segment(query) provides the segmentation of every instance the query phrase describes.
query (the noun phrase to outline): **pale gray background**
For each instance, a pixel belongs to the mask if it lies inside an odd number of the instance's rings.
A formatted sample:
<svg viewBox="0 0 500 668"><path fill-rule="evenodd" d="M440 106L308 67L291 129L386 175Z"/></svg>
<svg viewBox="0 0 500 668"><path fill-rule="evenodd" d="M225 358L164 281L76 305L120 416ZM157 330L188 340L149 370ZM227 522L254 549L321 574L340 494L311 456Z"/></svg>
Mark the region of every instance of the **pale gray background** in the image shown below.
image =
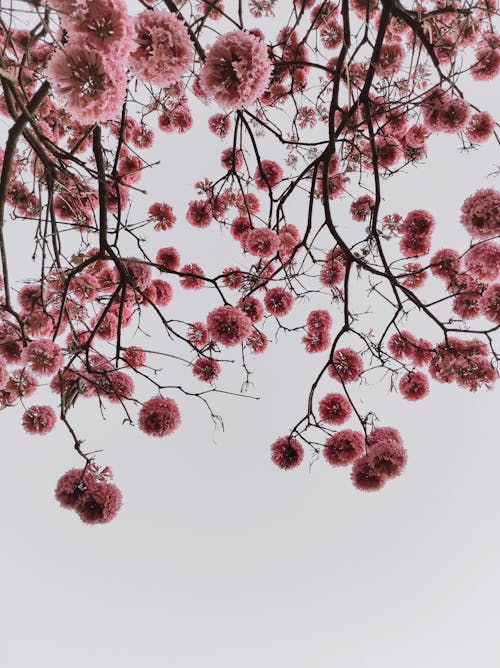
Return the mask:
<svg viewBox="0 0 500 668"><path fill-rule="evenodd" d="M298 338L288 337L276 349L253 363L255 390L262 400L228 398L214 402L225 418L226 432L215 432L207 414L197 402L178 398L183 416L182 428L166 440L151 439L121 423L119 411L109 409L105 423L100 419L96 403L79 402L72 417L89 449L106 448L98 461L111 466L124 496L124 508L110 526L83 526L75 515L58 507L51 494L59 475L77 463L66 434L60 426L49 437L33 438L22 433L19 410L2 411L2 467L0 613L3 640L0 644L0 661L5 667L172 666L176 668L332 667L352 668L491 667L498 665L500 649L498 637L500 583L498 522L500 453L497 426L499 390L471 393L433 383L429 398L413 406L375 380L360 393L365 410L375 409L382 422L400 428L409 452L409 464L403 475L377 494L363 494L352 488L347 471L332 469L323 461L284 473L269 462L269 444L303 414L308 384L322 359L304 355ZM497 183L489 176L499 156L492 142L468 156L459 156L457 138L448 135L430 141L429 165L400 176L388 191L388 211L429 208L439 221L435 241L466 248L467 238L456 225L462 200L478 188ZM179 221L176 240L187 249L182 257L210 267L207 256L221 237L216 230L183 230L182 211L193 196L192 181L212 172L222 145L206 135L204 113L194 104L196 127L187 137L159 135L163 166L145 177L151 200L164 198L175 206ZM492 85L473 87L477 105L492 110ZM8 230L18 251L29 229ZM153 248L173 241L154 237Z"/></svg>

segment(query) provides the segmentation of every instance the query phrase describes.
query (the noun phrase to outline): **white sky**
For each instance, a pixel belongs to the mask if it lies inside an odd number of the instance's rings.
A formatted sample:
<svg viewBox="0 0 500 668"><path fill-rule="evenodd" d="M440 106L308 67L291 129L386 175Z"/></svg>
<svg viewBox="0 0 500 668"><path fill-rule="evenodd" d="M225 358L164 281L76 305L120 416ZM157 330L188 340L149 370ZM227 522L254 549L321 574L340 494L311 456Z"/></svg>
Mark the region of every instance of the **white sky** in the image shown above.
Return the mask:
<svg viewBox="0 0 500 668"><path fill-rule="evenodd" d="M269 444L303 414L309 380L323 360L303 354L299 338L287 337L274 351L254 361L255 392L261 400L226 398L215 403L225 420L226 432L214 432L207 413L194 401L179 400L183 417L182 427L166 440L150 439L135 429L120 425L121 415L112 409L106 422L100 420L96 403L80 402L72 417L90 449L105 447L101 462L111 466L125 503L118 517L107 526L84 526L74 514L59 508L51 495L57 478L77 463L65 431L59 426L50 437L34 438L22 433L19 410L2 411L3 476L0 521L3 531L0 578L0 664L8 668L64 668L160 666L179 668L331 667L354 668L452 668L495 667L499 656L500 541L498 531L500 446L497 428L499 390L471 393L433 383L429 397L413 406L375 381L360 394L366 408L376 411L382 423L399 427L410 455L406 471L377 494L363 494L352 488L347 471L331 469L323 460L284 473L269 462ZM499 155L492 142L467 156L459 155L457 138L448 135L430 141L428 166L399 177L387 192L391 211L428 208L437 218L436 243L467 246L457 221L461 201L480 187L496 185L490 176ZM222 146L207 137L205 122L195 114L195 129L184 138L157 133L163 166L146 178L151 201L163 198L175 206L181 230L183 209L193 196L192 181L209 174ZM183 245L195 244L185 256L205 266L219 247L217 230L180 232ZM474 88L474 101L492 112L494 85ZM21 248L29 229L9 232Z"/></svg>

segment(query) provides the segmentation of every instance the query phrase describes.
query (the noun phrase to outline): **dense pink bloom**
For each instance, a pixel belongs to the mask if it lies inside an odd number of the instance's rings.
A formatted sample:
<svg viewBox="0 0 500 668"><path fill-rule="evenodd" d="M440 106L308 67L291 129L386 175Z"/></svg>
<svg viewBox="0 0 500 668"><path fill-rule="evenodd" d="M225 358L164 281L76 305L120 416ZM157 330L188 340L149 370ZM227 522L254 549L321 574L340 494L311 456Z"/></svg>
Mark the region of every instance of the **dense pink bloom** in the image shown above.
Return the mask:
<svg viewBox="0 0 500 668"><path fill-rule="evenodd" d="M489 286L484 293L481 299L480 304L482 314L490 321L497 325L500 325L500 284L496 283Z"/></svg>
<svg viewBox="0 0 500 668"><path fill-rule="evenodd" d="M379 444L385 444L389 443L393 445L402 447L403 443L400 432L393 427L380 427L372 430L372 431L368 437L367 442L368 447L371 448Z"/></svg>
<svg viewBox="0 0 500 668"><path fill-rule="evenodd" d="M173 399L156 396L145 402L141 408L139 414L139 428L147 434L156 437L162 437L171 433L177 429L181 421L180 413L177 404Z"/></svg>
<svg viewBox="0 0 500 668"><path fill-rule="evenodd" d="M42 375L51 375L57 371L63 363L64 359L60 346L49 339L42 338L31 342L27 346L24 351L23 359L25 363L29 364L32 370L36 373Z"/></svg>
<svg viewBox="0 0 500 668"><path fill-rule="evenodd" d="M231 129L231 119L229 115L225 114L215 114L209 118L208 122L209 128L212 132L221 138L225 138L229 133Z"/></svg>
<svg viewBox="0 0 500 668"><path fill-rule="evenodd" d="M430 265L431 273L435 276L449 281L456 273L460 271L460 254L455 249L441 249L432 256L430 260Z"/></svg>
<svg viewBox="0 0 500 668"><path fill-rule="evenodd" d="M4 388L6 386L9 377L7 368L5 363L1 357L0 358L0 390Z"/></svg>
<svg viewBox="0 0 500 668"><path fill-rule="evenodd" d="M47 68L47 75L56 93L66 104L67 109L75 119L83 123L92 123L106 121L117 116L124 100L126 85L126 77L120 63L105 57L99 52L80 45L67 44L63 51L59 51L52 57Z"/></svg>
<svg viewBox="0 0 500 668"><path fill-rule="evenodd" d="M293 294L283 288L278 287L276 288L272 288L267 291L264 300L267 311L273 315L278 317L287 315L292 310L294 302Z"/></svg>
<svg viewBox="0 0 500 668"><path fill-rule="evenodd" d="M25 431L31 434L45 434L50 432L53 428L57 419L54 411L52 407L43 405L44 406L32 406L23 413L22 422Z"/></svg>
<svg viewBox="0 0 500 668"><path fill-rule="evenodd" d="M87 487L86 491L79 497L75 505L75 508L81 520L88 524L103 524L111 521L116 516L122 505L122 496L120 490L114 484L107 482L97 482L94 480Z"/></svg>
<svg viewBox="0 0 500 668"><path fill-rule="evenodd" d="M354 221L362 222L366 220L371 214L373 210L375 204L375 200L369 195L364 195L355 200L351 205L350 212L352 217Z"/></svg>
<svg viewBox="0 0 500 668"><path fill-rule="evenodd" d="M222 106L229 109L234 110L250 106L262 95L268 86L273 66L268 56L265 43L253 35L242 30L238 30L218 37L214 44L209 51L200 75L200 81L202 88Z"/></svg>
<svg viewBox="0 0 500 668"><path fill-rule="evenodd" d="M409 289L416 289L422 286L425 282L427 278L427 272L423 270L423 266L419 263L412 262L404 264L405 273L410 274L406 276L402 282L403 286Z"/></svg>
<svg viewBox="0 0 500 668"><path fill-rule="evenodd" d="M225 286L230 289L235 290L239 289L242 285L244 280L244 274L239 268L235 267L229 267L223 270L223 276L222 280Z"/></svg>
<svg viewBox="0 0 500 668"><path fill-rule="evenodd" d="M62 23L70 35L72 41L81 40L85 43L86 48L96 50L114 59L119 59L128 54L132 47L133 29L132 19L127 15L126 3L122 0L89 0L82 5L82 11L73 12L68 15L63 15Z"/></svg>
<svg viewBox="0 0 500 668"><path fill-rule="evenodd" d="M215 359L204 357L199 357L193 365L193 374L203 381L211 383L217 379L220 374L221 368L219 362Z"/></svg>
<svg viewBox="0 0 500 668"><path fill-rule="evenodd" d="M430 92L426 94L421 103L421 107L425 126L430 130L437 131L441 130L440 112L443 108L451 99L448 93L439 87L434 87Z"/></svg>
<svg viewBox="0 0 500 668"><path fill-rule="evenodd" d="M488 347L484 342L477 339L465 341L448 336L448 342L443 342L437 346L429 366L429 372L432 378L442 383L448 383L455 382L459 385L474 392L482 385L490 386L495 381L497 374L488 360Z"/></svg>
<svg viewBox="0 0 500 668"><path fill-rule="evenodd" d="M408 213L401 227L401 232L405 235L428 235L432 233L435 223L433 216L427 211L418 209L420 210L414 210Z"/></svg>
<svg viewBox="0 0 500 668"><path fill-rule="evenodd" d="M232 147L230 147L223 150L221 154L221 164L224 169L238 171L242 168L244 163L244 159L242 151L238 150L234 151Z"/></svg>
<svg viewBox="0 0 500 668"><path fill-rule="evenodd" d="M173 288L169 283L160 279L154 279L144 291L145 296L155 305L163 307L167 306L170 302L173 296ZM147 301L143 302L147 305Z"/></svg>
<svg viewBox="0 0 500 668"><path fill-rule="evenodd" d="M189 203L188 209L186 214L186 218L189 223L195 227L204 228L210 225L212 221L212 209L209 200L196 200Z"/></svg>
<svg viewBox="0 0 500 668"><path fill-rule="evenodd" d="M472 115L465 130L466 137L472 142L480 143L486 141L493 134L495 127L495 119L487 112L479 112Z"/></svg>
<svg viewBox="0 0 500 668"><path fill-rule="evenodd" d="M319 277L320 283L326 287L332 287L339 284L344 280L345 274L345 266L337 260L327 260L321 270Z"/></svg>
<svg viewBox="0 0 500 668"><path fill-rule="evenodd" d="M316 332L322 330L329 330L332 325L332 318L329 312L325 310L314 310L309 313L307 319L306 324L308 331L312 332Z"/></svg>
<svg viewBox="0 0 500 668"><path fill-rule="evenodd" d="M365 448L365 436L360 432L349 430L342 430L327 439L324 446L323 453L326 460L333 466L345 466L350 464L356 459L364 454Z"/></svg>
<svg viewBox="0 0 500 668"><path fill-rule="evenodd" d="M57 483L55 491L55 497L64 508L74 508L83 495L86 493L88 486L93 484L93 479L91 475L87 470L84 474L84 469L71 469L61 476Z"/></svg>
<svg viewBox="0 0 500 668"><path fill-rule="evenodd" d="M500 193L491 188L486 189L481 189L465 200L461 208L462 214L460 220L472 237L483 239L500 234Z"/></svg>
<svg viewBox="0 0 500 668"><path fill-rule="evenodd" d="M336 393L328 393L319 403L319 415L323 421L329 424L341 424L348 420L352 412L352 407L348 400L343 395Z"/></svg>
<svg viewBox="0 0 500 668"><path fill-rule="evenodd" d="M123 353L123 359L128 365L134 369L137 369L145 365L146 361L146 355L145 351L141 348L137 346L128 346Z"/></svg>
<svg viewBox="0 0 500 668"><path fill-rule="evenodd" d="M431 239L430 235L404 235L400 241L400 250L403 256L408 257L414 257L424 255L429 252L431 245Z"/></svg>
<svg viewBox="0 0 500 668"><path fill-rule="evenodd" d="M465 257L464 263L466 269L471 275L480 280L490 282L495 281L500 273L500 245L492 241L480 243L470 249Z"/></svg>
<svg viewBox="0 0 500 668"><path fill-rule="evenodd" d="M254 180L256 187L262 190L274 189L281 181L283 177L283 171L280 165L274 161L268 160L262 160L258 165L254 175Z"/></svg>
<svg viewBox="0 0 500 668"><path fill-rule="evenodd" d="M203 270L197 263L190 263L181 267L179 271L184 274L180 280L180 285L185 289L198 290L204 287L204 277L205 275Z"/></svg>
<svg viewBox="0 0 500 668"><path fill-rule="evenodd" d="M254 330L247 339L246 337L245 344L250 347L252 351L256 354L261 354L266 350L268 343L268 339L264 333L254 329Z"/></svg>
<svg viewBox="0 0 500 668"><path fill-rule="evenodd" d="M409 357L412 353L412 351L416 343L416 339L411 333L406 330L402 330L401 332L397 332L392 335L388 341L388 348L392 356L396 359L400 360L404 357Z"/></svg>
<svg viewBox="0 0 500 668"><path fill-rule="evenodd" d="M170 229L175 225L176 219L171 206L165 203L153 203L148 210L148 219L155 223L154 228L157 231Z"/></svg>
<svg viewBox="0 0 500 668"><path fill-rule="evenodd" d="M264 308L262 304L258 299L251 295L241 299L238 303L238 308L242 310L251 320L252 324L258 322L263 318L264 314Z"/></svg>
<svg viewBox="0 0 500 668"><path fill-rule="evenodd" d="M156 257L156 263L161 266L168 270L175 271L179 270L180 264L180 256L177 250L173 247L166 247L158 250Z"/></svg>
<svg viewBox="0 0 500 668"><path fill-rule="evenodd" d="M212 339L227 346L233 346L242 342L251 333L251 320L243 311L238 308L228 305L217 308L208 314L207 321L207 325L209 334Z"/></svg>
<svg viewBox="0 0 500 668"><path fill-rule="evenodd" d="M426 128L422 125L415 124L410 127L407 131L404 136L405 141L408 146L415 149L419 149L425 146L429 133Z"/></svg>
<svg viewBox="0 0 500 668"><path fill-rule="evenodd" d="M368 458L373 468L377 473L391 477L395 477L399 475L405 467L407 460L407 454L405 449L401 443L397 443L390 439L385 440L380 440L369 448Z"/></svg>
<svg viewBox="0 0 500 668"><path fill-rule="evenodd" d="M280 437L271 445L271 459L277 466L283 469L290 469L300 465L303 459L303 447L296 439L289 437Z"/></svg>
<svg viewBox="0 0 500 668"><path fill-rule="evenodd" d="M234 239L238 240L242 239L244 235L252 229L252 225L250 220L246 215L242 215L235 218L232 222L230 228L230 232Z"/></svg>
<svg viewBox="0 0 500 668"><path fill-rule="evenodd" d="M424 398L429 393L429 384L427 376L421 372L415 371L405 374L401 379L399 385L400 392L407 400L416 401Z"/></svg>
<svg viewBox="0 0 500 668"><path fill-rule="evenodd" d="M322 329L324 330L309 331L302 339L302 341L305 345L306 351L309 353L323 352L329 348L331 341L331 337L328 330Z"/></svg>
<svg viewBox="0 0 500 668"><path fill-rule="evenodd" d="M363 491L374 491L382 488L385 484L387 480L387 476L384 474L375 470L372 461L367 454L355 459L351 474L351 479L355 487Z"/></svg>
<svg viewBox="0 0 500 668"><path fill-rule="evenodd" d="M488 80L496 77L500 71L500 48L494 48L486 45L484 46L480 46L476 52L476 57L477 61L471 69L472 78L478 81L483 80Z"/></svg>
<svg viewBox="0 0 500 668"><path fill-rule="evenodd" d="M470 115L470 106L466 101L460 98L454 98L445 104L439 113L438 121L441 125L441 130L449 133L453 133L463 129L467 123Z"/></svg>
<svg viewBox="0 0 500 668"><path fill-rule="evenodd" d="M277 234L267 228L260 228L256 229L251 229L246 235L244 239L244 247L250 254L261 258L265 258L274 255L277 251L280 245L280 241Z"/></svg>
<svg viewBox="0 0 500 668"><path fill-rule="evenodd" d="M205 325L201 322L195 322L190 325L187 333L187 337L192 344L198 349L202 348L208 343L209 339L208 331Z"/></svg>
<svg viewBox="0 0 500 668"><path fill-rule="evenodd" d="M174 14L166 10L155 9L154 11L145 10L138 15L135 20L135 37L136 49L130 54L129 63L132 72L143 81L161 86L166 86L177 82L188 70L193 58L193 48L186 27Z"/></svg>
<svg viewBox="0 0 500 668"><path fill-rule="evenodd" d="M391 42L382 45L376 65L376 71L379 76L390 77L394 76L401 68L404 60L405 53L402 46L399 42Z"/></svg>
<svg viewBox="0 0 500 668"><path fill-rule="evenodd" d="M328 372L331 377L338 380L342 380L344 383L348 383L357 381L363 371L363 362L361 356L355 351L350 348L337 349L332 358L332 362L328 368Z"/></svg>

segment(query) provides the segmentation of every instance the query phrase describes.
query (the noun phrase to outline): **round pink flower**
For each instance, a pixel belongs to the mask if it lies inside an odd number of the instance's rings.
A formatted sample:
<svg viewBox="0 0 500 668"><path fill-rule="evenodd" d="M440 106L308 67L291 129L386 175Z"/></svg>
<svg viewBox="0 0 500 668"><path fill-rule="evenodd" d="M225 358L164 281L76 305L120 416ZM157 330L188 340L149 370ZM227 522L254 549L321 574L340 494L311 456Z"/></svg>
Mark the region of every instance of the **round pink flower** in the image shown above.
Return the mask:
<svg viewBox="0 0 500 668"><path fill-rule="evenodd" d="M455 249L441 249L432 256L430 260L430 265L431 273L435 276L449 281L456 273L460 271L460 254Z"/></svg>
<svg viewBox="0 0 500 668"><path fill-rule="evenodd" d="M467 270L474 277L482 281L491 282L495 281L500 273L500 245L492 241L480 243L471 248L465 257L464 263Z"/></svg>
<svg viewBox="0 0 500 668"><path fill-rule="evenodd" d="M367 456L373 470L379 474L389 477L395 477L399 475L405 467L407 460L407 454L405 449L402 444L396 443L390 439L385 440L379 440L375 445L371 446Z"/></svg>
<svg viewBox="0 0 500 668"><path fill-rule="evenodd" d="M280 245L280 241L277 234L267 228L260 228L256 229L251 229L246 235L244 239L244 247L250 254L261 258L265 258L274 255L277 251Z"/></svg>
<svg viewBox="0 0 500 668"><path fill-rule="evenodd" d="M373 210L375 204L375 200L369 195L365 195L360 197L353 202L350 207L350 212L353 219L358 222L362 222L366 220L371 214Z"/></svg>
<svg viewBox="0 0 500 668"><path fill-rule="evenodd" d="M172 207L166 203L153 203L148 210L148 219L156 224L154 226L155 231L164 231L173 227L176 221L176 216L174 215Z"/></svg>
<svg viewBox="0 0 500 668"><path fill-rule="evenodd" d="M341 380L345 383L348 383L357 381L363 371L363 362L361 356L355 351L350 348L337 349L332 358L332 362L328 368L328 372L331 377L337 380Z"/></svg>
<svg viewBox="0 0 500 668"><path fill-rule="evenodd" d="M57 419L54 410L49 406L32 406L23 413L22 422L25 431L31 434L38 434L40 435L48 433L53 429Z"/></svg>
<svg viewBox="0 0 500 668"><path fill-rule="evenodd" d="M130 54L129 63L132 72L141 80L161 86L166 86L177 82L188 70L193 58L193 51L189 35L185 26L174 14L166 10L155 9L155 11L144 10L135 18L135 37L136 49Z"/></svg>
<svg viewBox="0 0 500 668"><path fill-rule="evenodd" d="M401 252L404 257L413 257L425 255L429 252L431 245L431 240L430 235L405 235L401 238L399 247Z"/></svg>
<svg viewBox="0 0 500 668"><path fill-rule="evenodd" d="M208 314L207 321L207 326L210 337L215 341L223 344L226 346L235 346L242 342L251 332L251 320L243 311L238 308L228 305L217 308Z"/></svg>
<svg viewBox="0 0 500 668"><path fill-rule="evenodd" d="M179 427L181 420L179 409L175 401L169 398L165 398L156 396L144 403L139 413L139 428L146 434L156 437L163 437L173 432Z"/></svg>
<svg viewBox="0 0 500 668"><path fill-rule="evenodd" d="M146 355L145 351L141 348L137 346L128 346L123 353L123 359L126 363L128 365L134 369L137 369L145 365L146 361Z"/></svg>
<svg viewBox="0 0 500 668"><path fill-rule="evenodd" d="M56 93L66 104L67 109L75 119L85 124L102 122L116 117L119 113L124 100L126 87L126 77L120 62L110 58L106 58L99 52L81 45L67 44L63 51L58 51L49 62L47 69L47 75Z"/></svg>
<svg viewBox="0 0 500 668"><path fill-rule="evenodd" d="M252 352L256 354L261 354L266 350L268 343L268 339L264 333L255 329L245 341L246 345L251 348Z"/></svg>
<svg viewBox="0 0 500 668"><path fill-rule="evenodd" d="M268 312L273 315L279 317L287 315L292 310L294 302L293 294L283 288L277 287L276 288L272 288L267 291L264 299L264 303Z"/></svg>
<svg viewBox="0 0 500 668"><path fill-rule="evenodd" d="M394 333L388 341L388 348L392 356L396 359L400 360L411 355L416 342L415 338L411 333L404 329L403 331Z"/></svg>
<svg viewBox="0 0 500 668"><path fill-rule="evenodd" d="M242 30L238 30L218 37L214 44L209 51L200 76L201 87L223 107L234 110L250 106L262 95L268 86L273 66L268 56L265 43L253 35Z"/></svg>
<svg viewBox="0 0 500 668"><path fill-rule="evenodd" d="M403 447L403 442L399 431L391 427L378 427L380 428L373 429L367 439L367 444L369 448L371 448L379 444L391 444L395 446Z"/></svg>
<svg viewBox="0 0 500 668"><path fill-rule="evenodd" d="M352 412L352 407L348 400L343 395L336 393L328 393L319 403L319 415L323 421L329 424L341 424L348 420Z"/></svg>
<svg viewBox="0 0 500 668"><path fill-rule="evenodd" d="M271 458L273 462L282 469L290 469L300 465L303 459L303 447L296 439L289 437L280 437L271 445Z"/></svg>
<svg viewBox="0 0 500 668"><path fill-rule="evenodd" d="M99 482L93 481L87 488L87 489L78 499L75 505L75 508L81 520L88 524L102 524L110 522L116 516L122 505L122 496L120 490L114 484L107 482Z"/></svg>
<svg viewBox="0 0 500 668"><path fill-rule="evenodd" d="M363 491L375 491L382 488L385 484L387 480L387 476L381 472L377 472L373 467L371 459L367 455L363 455L355 460L351 474L351 480L356 488Z"/></svg>
<svg viewBox="0 0 500 668"><path fill-rule="evenodd" d="M465 227L471 236L475 238L485 239L495 235L500 234L500 193L491 188L486 189L481 189L465 200L462 206L462 215L460 221Z"/></svg>
<svg viewBox="0 0 500 668"><path fill-rule="evenodd" d="M224 286L230 289L235 290L239 289L242 285L244 280L244 275L242 271L237 267L229 267L224 269L222 274L223 278L222 279Z"/></svg>
<svg viewBox="0 0 500 668"><path fill-rule="evenodd" d="M195 227L202 228L208 227L212 221L213 217L212 209L209 200L196 200L189 203L188 209L186 214L186 218L189 223Z"/></svg>
<svg viewBox="0 0 500 668"><path fill-rule="evenodd" d="M460 98L454 98L444 105L439 114L439 122L441 125L441 130L449 133L453 133L463 129L467 123L470 115L470 106L466 101Z"/></svg>
<svg viewBox="0 0 500 668"><path fill-rule="evenodd" d="M416 289L422 286L425 282L427 278L427 272L423 270L423 266L419 263L412 262L404 264L404 269L407 274L402 282L403 286L409 289Z"/></svg>
<svg viewBox="0 0 500 668"><path fill-rule="evenodd" d="M199 357L194 364L192 370L194 375L202 381L211 383L215 381L220 374L221 368L219 362L215 359L204 357Z"/></svg>
<svg viewBox="0 0 500 668"><path fill-rule="evenodd" d="M225 138L229 133L231 129L231 119L229 115L225 114L215 114L209 118L208 122L209 128L212 132L221 138Z"/></svg>
<svg viewBox="0 0 500 668"><path fill-rule="evenodd" d="M414 210L408 213L402 224L401 230L404 235L422 235L426 236L432 233L435 226L435 221L432 215L428 211L417 209L419 210Z"/></svg>
<svg viewBox="0 0 500 668"><path fill-rule="evenodd" d="M401 393L408 401L416 401L424 398L429 392L429 382L427 377L423 372L414 371L406 374L400 379L399 388Z"/></svg>
<svg viewBox="0 0 500 668"><path fill-rule="evenodd" d="M163 307L167 306L170 302L173 296L173 288L169 283L160 279L154 279L144 291L147 298L151 300L155 305ZM147 301L143 302L147 305Z"/></svg>
<svg viewBox="0 0 500 668"><path fill-rule="evenodd" d="M262 190L274 189L281 182L283 175L283 171L279 164L274 161L268 160L262 160L255 171L254 176L255 185Z"/></svg>
<svg viewBox="0 0 500 668"><path fill-rule="evenodd" d="M308 331L313 332L324 330L329 330L332 325L332 318L329 312L325 310L314 310L309 313L306 324Z"/></svg>
<svg viewBox="0 0 500 668"><path fill-rule="evenodd" d="M481 299L480 304L483 315L490 321L497 325L500 325L500 284L496 283L489 286L484 293Z"/></svg>
<svg viewBox="0 0 500 668"><path fill-rule="evenodd" d="M333 466L345 466L350 464L356 459L364 454L365 448L365 436L360 432L349 430L342 430L327 439L323 450L323 454L326 460Z"/></svg>
<svg viewBox="0 0 500 668"><path fill-rule="evenodd" d="M487 112L479 112L472 115L465 130L465 135L470 142L480 143L485 141L490 138L494 131L495 127L495 119Z"/></svg>
<svg viewBox="0 0 500 668"><path fill-rule="evenodd" d="M82 496L86 493L88 486L93 484L93 479L89 472L82 469L71 469L61 476L57 483L55 491L55 497L64 508L74 508Z"/></svg>
<svg viewBox="0 0 500 668"><path fill-rule="evenodd" d="M488 80L496 77L500 71L500 48L494 48L487 45L479 47L476 52L476 57L477 61L471 69L472 78L478 81L483 80Z"/></svg>
<svg viewBox="0 0 500 668"><path fill-rule="evenodd" d="M401 68L404 60L405 54L404 50L400 42L396 41L382 45L376 65L376 72L379 76L388 77L394 76Z"/></svg>
<svg viewBox="0 0 500 668"><path fill-rule="evenodd" d="M24 362L30 365L31 369L36 373L40 375L52 375L62 366L64 359L60 346L49 339L43 338L30 342L24 350L23 358Z"/></svg>
<svg viewBox="0 0 500 668"><path fill-rule="evenodd" d="M208 343L209 339L208 332L206 327L203 323L199 322L195 322L190 325L187 333L187 337L192 344L198 349L202 348Z"/></svg>
<svg viewBox="0 0 500 668"><path fill-rule="evenodd" d="M204 285L204 271L197 263L191 263L183 266L179 271L184 274L180 280L180 284L184 289L197 290L201 289Z"/></svg>
<svg viewBox="0 0 500 668"><path fill-rule="evenodd" d="M180 264L180 256L177 250L173 247L166 247L158 250L156 258L156 263L161 266L168 270L175 271L179 270Z"/></svg>

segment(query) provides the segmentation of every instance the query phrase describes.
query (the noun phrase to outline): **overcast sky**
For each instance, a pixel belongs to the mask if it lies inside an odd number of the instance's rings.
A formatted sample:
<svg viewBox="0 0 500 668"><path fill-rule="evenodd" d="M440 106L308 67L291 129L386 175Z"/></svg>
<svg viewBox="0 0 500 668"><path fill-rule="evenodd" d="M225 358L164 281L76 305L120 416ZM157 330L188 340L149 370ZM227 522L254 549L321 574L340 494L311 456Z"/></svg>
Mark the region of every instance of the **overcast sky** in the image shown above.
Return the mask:
<svg viewBox="0 0 500 668"><path fill-rule="evenodd" d="M304 354L298 337L283 337L270 353L253 361L253 392L260 400L225 397L213 405L224 416L225 432L216 431L200 403L178 398L183 418L181 429L166 439L150 439L131 426L122 426L119 410L109 410L101 421L96 402L79 401L72 417L89 449L106 448L98 461L111 466L125 501L119 516L107 526L87 526L53 500L53 489L61 473L78 464L65 431L59 426L49 437L35 438L23 434L18 409L1 411L3 437L0 574L1 664L8 668L64 668L162 666L177 668L333 667L352 668L466 668L496 665L499 655L500 540L498 532L500 445L498 434L499 389L474 393L432 383L430 396L415 406L388 390L388 383L371 382L358 394L365 410L375 410L383 424L397 427L403 435L410 458L405 473L378 493L366 494L353 489L347 471L334 469L322 460L284 473L269 462L269 445L303 415L309 382L323 361ZM432 138L427 167L410 171L387 184L387 199L394 212L426 207L437 217L436 246L468 243L457 222L462 201L480 187L499 187L490 175L499 156L492 142L469 155L460 155L455 136ZM207 135L205 118L195 109L194 131L183 137L158 134L161 167L147 175L148 202L164 199L175 207L181 229L186 203L194 197L192 182L213 172L222 145ZM206 266L220 249L218 231L176 231L189 259ZM31 234L28 228L9 232L19 254ZM479 85L474 102L493 112L493 102Z"/></svg>

